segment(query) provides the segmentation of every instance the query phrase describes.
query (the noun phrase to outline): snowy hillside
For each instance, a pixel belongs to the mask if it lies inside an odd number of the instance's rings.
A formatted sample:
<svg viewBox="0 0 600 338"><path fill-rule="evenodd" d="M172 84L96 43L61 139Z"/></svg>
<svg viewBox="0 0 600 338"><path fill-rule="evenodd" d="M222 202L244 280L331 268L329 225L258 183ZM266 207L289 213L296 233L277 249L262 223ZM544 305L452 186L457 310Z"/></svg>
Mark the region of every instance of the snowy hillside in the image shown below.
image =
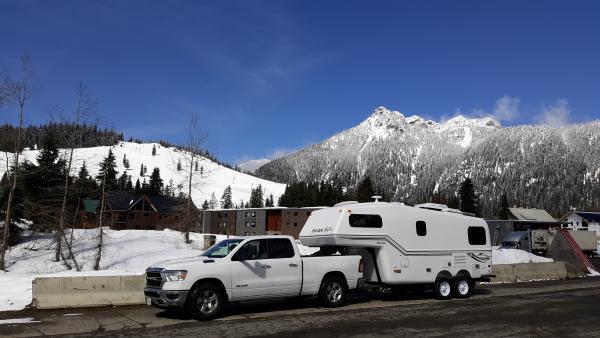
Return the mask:
<svg viewBox="0 0 600 338"><path fill-rule="evenodd" d="M134 185L138 178L141 184L144 179L149 180L149 176L154 167L158 167L165 185L172 184L177 194L180 189L187 194L187 174L185 170L177 171L178 160L185 166L186 152L173 148L166 148L156 143L146 143L142 144L127 142L120 142L111 148L116 158L118 177L126 170ZM202 175L195 171L192 196L195 204L199 206L206 200L210 200L211 193L214 193L219 200L224 190L228 185L232 187L232 198L235 204L242 199L248 203L252 188L262 185L265 197L272 193L276 202L285 189L285 185L254 177L222 166L204 157L200 157L199 166L202 170ZM109 146L82 148L75 150L75 160L71 174L75 176L84 162L91 176L97 175L99 168L99 164L108 153ZM21 159L35 163L39 150L25 150ZM6 170L6 161L0 161L0 178ZM148 169L145 177L140 177L140 168L143 163ZM129 169L125 168L122 161L124 154L131 165ZM156 155L152 156L152 147L156 147ZM3 160L6 153L0 153ZM177 185L181 185L178 190Z"/></svg>
<svg viewBox="0 0 600 338"><path fill-rule="evenodd" d="M471 118L459 116L443 122L427 120L415 115L407 117L399 112L379 107L364 121L355 127L341 132L320 143L268 163L256 171L258 176L279 182L338 180L347 187L353 187L366 175L370 176L376 186L392 199L413 203L424 202L437 193L447 196L455 193L460 182L467 176L472 178L482 198L480 202L487 215L493 215L503 193L507 194L510 203L517 203L522 206L544 208L552 212L560 213L572 206L581 209L600 207L600 200L594 197L600 193L600 121L557 128L543 125L532 125L503 128L493 118Z"/></svg>

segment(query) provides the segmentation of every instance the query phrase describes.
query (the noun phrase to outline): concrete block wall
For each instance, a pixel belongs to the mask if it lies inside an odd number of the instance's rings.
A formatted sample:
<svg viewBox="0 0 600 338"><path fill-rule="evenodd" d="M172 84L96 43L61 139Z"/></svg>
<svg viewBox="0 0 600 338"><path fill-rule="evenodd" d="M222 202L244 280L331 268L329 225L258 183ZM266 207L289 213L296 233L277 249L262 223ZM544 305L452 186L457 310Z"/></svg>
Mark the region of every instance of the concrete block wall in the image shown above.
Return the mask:
<svg viewBox="0 0 600 338"><path fill-rule="evenodd" d="M79 307L86 307L116 305L126 305L145 304L145 299L143 291L145 284L145 275L130 275L128 276L93 276L71 277L38 277L34 279L32 288L33 304L37 309L45 309Z"/></svg>

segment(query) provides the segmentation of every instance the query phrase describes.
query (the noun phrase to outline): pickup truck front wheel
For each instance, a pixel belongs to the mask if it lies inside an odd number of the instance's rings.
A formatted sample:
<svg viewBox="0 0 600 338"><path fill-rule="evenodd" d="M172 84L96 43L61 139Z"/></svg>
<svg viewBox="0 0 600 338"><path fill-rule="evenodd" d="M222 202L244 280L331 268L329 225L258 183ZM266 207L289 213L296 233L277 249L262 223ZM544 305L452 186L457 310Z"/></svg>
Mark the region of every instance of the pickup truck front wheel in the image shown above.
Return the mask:
<svg viewBox="0 0 600 338"><path fill-rule="evenodd" d="M342 306L344 302L346 297L347 290L344 281L339 277L335 276L331 276L324 279L321 285L319 293L319 297L322 303L327 307L337 307Z"/></svg>
<svg viewBox="0 0 600 338"><path fill-rule="evenodd" d="M194 318L198 320L211 320L217 317L222 309L223 297L219 288L211 283L204 283L196 286L193 290L187 304L189 314Z"/></svg>

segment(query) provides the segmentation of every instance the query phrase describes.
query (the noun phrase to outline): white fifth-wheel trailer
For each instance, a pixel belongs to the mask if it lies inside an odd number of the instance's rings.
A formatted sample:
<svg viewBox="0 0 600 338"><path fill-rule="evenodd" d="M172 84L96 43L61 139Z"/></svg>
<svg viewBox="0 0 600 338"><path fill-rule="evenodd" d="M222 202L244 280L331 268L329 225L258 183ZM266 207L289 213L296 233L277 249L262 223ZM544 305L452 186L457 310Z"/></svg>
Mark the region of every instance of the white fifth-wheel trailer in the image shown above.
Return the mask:
<svg viewBox="0 0 600 338"><path fill-rule="evenodd" d="M362 255L364 263L364 276L367 283L389 287L399 291L418 286L432 286L438 299L448 299L453 296L461 298L470 297L475 281L487 281L491 275L491 247L489 229L484 220L441 205L428 203L415 206L408 206L401 203L374 202L368 203L361 203L349 201L315 211L310 216L300 234L300 240L305 246L320 247L320 254L330 254L336 252L344 254Z"/></svg>

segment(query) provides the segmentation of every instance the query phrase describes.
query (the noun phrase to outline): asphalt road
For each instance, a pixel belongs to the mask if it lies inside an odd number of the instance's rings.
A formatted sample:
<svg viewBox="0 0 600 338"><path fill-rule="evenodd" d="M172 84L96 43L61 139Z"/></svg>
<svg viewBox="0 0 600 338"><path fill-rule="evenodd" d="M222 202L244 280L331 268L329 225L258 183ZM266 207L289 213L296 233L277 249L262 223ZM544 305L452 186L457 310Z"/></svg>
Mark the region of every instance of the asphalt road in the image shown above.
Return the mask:
<svg viewBox="0 0 600 338"><path fill-rule="evenodd" d="M43 311L29 310L16 313L0 313L0 321L13 318L31 317L38 322L12 325L0 325L0 336L35 336L64 334L68 336L121 336L125 337L186 336L282 336L291 337L369 336L386 337L419 336L430 337L449 336L492 337L525 336L566 337L587 336L600 337L600 278L582 278L574 280L535 282L498 285L485 285L477 288L474 297L464 300L436 301L428 293L412 295L399 299L385 292L358 293L354 295L347 306L337 309L319 308L314 299L297 302L275 301L239 304L228 307L222 318L211 322L199 322L153 308L144 306Z"/></svg>

